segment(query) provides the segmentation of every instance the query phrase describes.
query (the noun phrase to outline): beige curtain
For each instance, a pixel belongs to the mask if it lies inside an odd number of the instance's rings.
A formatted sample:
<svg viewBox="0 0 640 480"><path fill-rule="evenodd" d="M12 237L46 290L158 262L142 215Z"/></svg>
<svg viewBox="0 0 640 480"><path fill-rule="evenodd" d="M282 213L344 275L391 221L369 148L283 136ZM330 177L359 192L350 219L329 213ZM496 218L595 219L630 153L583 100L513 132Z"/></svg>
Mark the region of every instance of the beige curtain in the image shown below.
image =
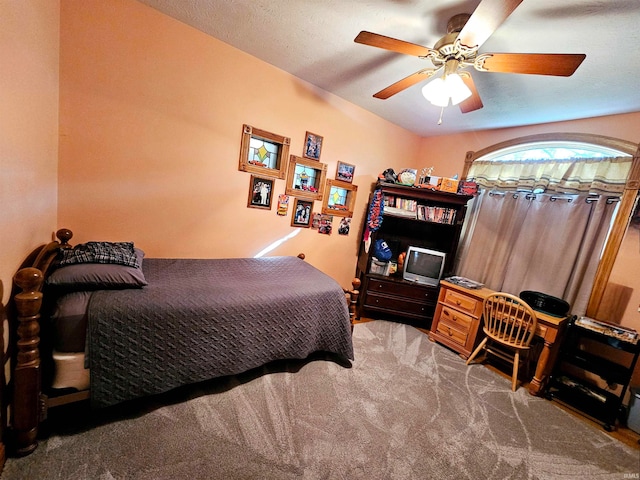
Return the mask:
<svg viewBox="0 0 640 480"><path fill-rule="evenodd" d="M461 246L457 271L458 275L481 281L489 288L518 295L522 290L534 290L565 299L572 305L572 314L581 315L585 313L598 262L617 203L608 201L604 195L595 200L586 194L574 195L533 194L505 192L497 194L482 190L470 208L466 229Z"/></svg>
<svg viewBox="0 0 640 480"><path fill-rule="evenodd" d="M553 160L546 159L534 160L530 159L509 161L487 160L478 160L474 161L467 175L467 180L475 181L479 186L487 189L538 191L562 193L582 193L610 195L619 195L623 193L632 162L632 157L613 157L608 158L573 159Z"/></svg>

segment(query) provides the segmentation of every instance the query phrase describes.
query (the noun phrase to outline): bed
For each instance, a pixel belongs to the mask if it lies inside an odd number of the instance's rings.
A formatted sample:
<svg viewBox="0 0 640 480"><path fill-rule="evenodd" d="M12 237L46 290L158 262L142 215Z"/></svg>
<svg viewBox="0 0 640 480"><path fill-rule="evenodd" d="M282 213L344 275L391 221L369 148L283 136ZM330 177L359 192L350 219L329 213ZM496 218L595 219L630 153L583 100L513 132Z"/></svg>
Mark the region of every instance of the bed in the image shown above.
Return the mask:
<svg viewBox="0 0 640 480"><path fill-rule="evenodd" d="M355 279L352 290L344 290L331 278L304 261L304 256L220 259L184 259L146 258L143 251L128 242L89 242L71 247L71 230L63 229L55 233L58 239L38 249L14 278L19 291L14 297L16 312L15 359L13 373L12 427L18 454L28 454L36 448L39 420L46 417L47 408L88 398L94 408L103 408L213 378L241 373L280 359L304 359L316 352L327 352L348 365L353 358L351 335L358 283Z"/></svg>

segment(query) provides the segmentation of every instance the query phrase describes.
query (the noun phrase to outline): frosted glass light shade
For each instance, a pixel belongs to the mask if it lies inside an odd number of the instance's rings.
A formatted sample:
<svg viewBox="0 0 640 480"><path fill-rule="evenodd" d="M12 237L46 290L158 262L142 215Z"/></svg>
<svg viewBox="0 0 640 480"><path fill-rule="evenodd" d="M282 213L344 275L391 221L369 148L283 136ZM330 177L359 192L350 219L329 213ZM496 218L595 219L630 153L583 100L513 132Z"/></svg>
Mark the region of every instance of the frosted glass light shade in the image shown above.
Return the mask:
<svg viewBox="0 0 640 480"><path fill-rule="evenodd" d="M448 106L449 101L449 97L445 83L442 78L439 77L427 83L422 89L422 93L425 98L432 104L437 106L444 107Z"/></svg>
<svg viewBox="0 0 640 480"><path fill-rule="evenodd" d="M467 98L472 94L471 90L466 86L460 76L454 73L446 76L444 79L440 77L433 80L425 85L422 90L423 96L431 103L436 106L445 107L449 105L449 100L451 100L451 104L455 105L461 102Z"/></svg>
<svg viewBox="0 0 640 480"><path fill-rule="evenodd" d="M472 94L471 90L469 89L458 74L452 74L447 76L445 80L445 84L447 84L448 88L449 95L451 98L452 105L456 105L471 96Z"/></svg>

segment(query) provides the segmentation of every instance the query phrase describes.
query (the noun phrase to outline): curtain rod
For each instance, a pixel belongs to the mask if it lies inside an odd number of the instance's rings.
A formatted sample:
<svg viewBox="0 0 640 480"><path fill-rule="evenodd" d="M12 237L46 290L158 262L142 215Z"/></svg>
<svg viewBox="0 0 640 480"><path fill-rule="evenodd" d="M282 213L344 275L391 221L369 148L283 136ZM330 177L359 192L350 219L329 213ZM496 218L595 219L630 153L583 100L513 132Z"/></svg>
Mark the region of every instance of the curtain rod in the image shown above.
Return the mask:
<svg viewBox="0 0 640 480"><path fill-rule="evenodd" d="M574 196L562 195L553 195L549 198L552 203L558 200L567 200L568 203L570 203L574 200ZM517 198L521 193L525 194L525 198L530 200L535 199L538 194L530 192L521 191L519 192L513 192L513 198ZM591 196L585 198L585 203L592 203L600 200L603 196ZM496 191L492 190L487 193L491 196L504 196L510 192L500 191ZM608 204L615 203L620 201L620 197L606 197L606 203Z"/></svg>

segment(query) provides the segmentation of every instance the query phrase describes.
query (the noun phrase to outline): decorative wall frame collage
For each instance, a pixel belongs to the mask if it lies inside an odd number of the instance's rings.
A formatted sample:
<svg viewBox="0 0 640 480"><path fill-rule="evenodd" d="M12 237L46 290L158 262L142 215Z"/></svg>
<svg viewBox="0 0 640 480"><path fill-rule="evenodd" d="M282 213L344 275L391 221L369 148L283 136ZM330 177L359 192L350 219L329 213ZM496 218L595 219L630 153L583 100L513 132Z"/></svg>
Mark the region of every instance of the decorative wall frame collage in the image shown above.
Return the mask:
<svg viewBox="0 0 640 480"><path fill-rule="evenodd" d="M290 138L244 124L243 126L238 169L251 174L247 202L247 207L268 210L272 209L276 180L285 180L285 193L278 195L277 215L284 216L292 203L291 226L306 228L313 226L319 233L330 234L332 230L333 215L342 218L339 233L348 235L350 220L353 215L357 186L352 184L356 165L338 161L334 180L327 180L327 164L319 162L325 137L306 131L302 157L289 154ZM316 200L322 202L322 211L314 214L313 205Z"/></svg>

